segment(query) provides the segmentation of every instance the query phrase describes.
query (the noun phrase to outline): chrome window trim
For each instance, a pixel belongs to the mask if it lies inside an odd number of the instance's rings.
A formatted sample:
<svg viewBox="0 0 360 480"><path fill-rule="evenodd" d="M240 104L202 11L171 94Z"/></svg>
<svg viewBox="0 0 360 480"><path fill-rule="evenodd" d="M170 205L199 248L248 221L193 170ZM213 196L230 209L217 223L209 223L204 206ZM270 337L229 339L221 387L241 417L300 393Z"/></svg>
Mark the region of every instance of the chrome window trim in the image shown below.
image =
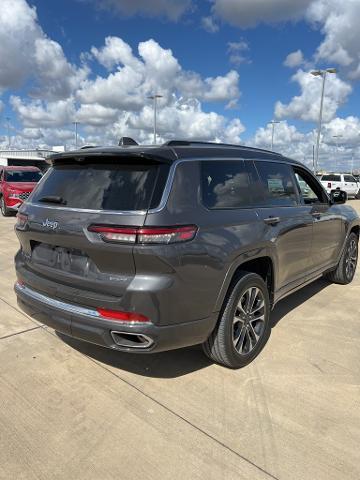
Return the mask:
<svg viewBox="0 0 360 480"><path fill-rule="evenodd" d="M70 211L90 213L112 215L125 215L142 216L148 214L153 214L161 212L165 207L168 201L171 191L176 171L177 166L183 163L190 162L213 161L238 161L240 160L263 161L275 163L283 163L287 165L299 165L291 161L291 159L283 160L284 156L279 159L270 159L258 158L255 156L252 158L243 158L240 154L239 157L220 157L215 156L201 157L193 157L175 160L170 166L169 173L164 189L161 200L158 207L147 210L120 211L85 209L74 208L52 205L45 205L41 203L31 201L31 195L27 201L27 205L32 205L37 207L46 208L53 210ZM40 181L43 181L45 174Z"/></svg>

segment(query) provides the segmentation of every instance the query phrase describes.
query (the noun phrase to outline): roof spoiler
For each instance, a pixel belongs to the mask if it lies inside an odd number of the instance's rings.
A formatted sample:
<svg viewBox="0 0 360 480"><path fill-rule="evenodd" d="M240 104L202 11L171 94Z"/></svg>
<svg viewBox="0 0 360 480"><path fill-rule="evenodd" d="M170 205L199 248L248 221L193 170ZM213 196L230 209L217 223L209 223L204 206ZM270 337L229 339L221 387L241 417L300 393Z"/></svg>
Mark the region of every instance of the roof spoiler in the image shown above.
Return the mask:
<svg viewBox="0 0 360 480"><path fill-rule="evenodd" d="M121 137L119 141L118 145L122 147L131 146L135 146L139 145L135 140L130 137Z"/></svg>

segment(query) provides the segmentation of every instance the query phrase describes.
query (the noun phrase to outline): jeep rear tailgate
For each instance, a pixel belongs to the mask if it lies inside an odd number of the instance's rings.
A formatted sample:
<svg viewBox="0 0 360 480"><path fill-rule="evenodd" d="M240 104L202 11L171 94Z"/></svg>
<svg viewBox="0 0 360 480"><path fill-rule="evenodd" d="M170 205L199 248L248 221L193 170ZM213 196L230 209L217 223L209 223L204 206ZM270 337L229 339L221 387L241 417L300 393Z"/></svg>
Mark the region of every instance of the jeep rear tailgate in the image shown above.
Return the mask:
<svg viewBox="0 0 360 480"><path fill-rule="evenodd" d="M169 166L152 160L98 157L85 159L80 162L71 160L57 161L47 173L21 211L25 225L17 227L16 231L21 244L21 249L17 256L17 269L24 280L34 288L68 300L70 293L72 300L82 301L82 290L91 291L105 297L120 297L134 277L135 269L132 244L108 243L98 233L89 231L90 225L121 226L143 226L148 209L159 204L167 177ZM85 299L82 303L90 304Z"/></svg>

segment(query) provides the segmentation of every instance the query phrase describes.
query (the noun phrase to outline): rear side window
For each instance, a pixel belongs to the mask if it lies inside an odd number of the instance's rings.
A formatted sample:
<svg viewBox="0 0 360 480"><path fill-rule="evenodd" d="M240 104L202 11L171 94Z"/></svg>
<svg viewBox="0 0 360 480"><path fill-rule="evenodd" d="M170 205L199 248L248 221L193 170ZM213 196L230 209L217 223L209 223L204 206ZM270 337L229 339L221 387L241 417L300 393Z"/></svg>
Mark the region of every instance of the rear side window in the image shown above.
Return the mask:
<svg viewBox="0 0 360 480"><path fill-rule="evenodd" d="M321 181L340 182L341 182L341 178L340 175L328 174L327 175L323 175L321 178Z"/></svg>
<svg viewBox="0 0 360 480"><path fill-rule="evenodd" d="M350 175L344 175L344 181L346 182L353 183L355 182L356 184L356 181L354 177Z"/></svg>
<svg viewBox="0 0 360 480"><path fill-rule="evenodd" d="M291 169L288 165L274 162L261 162L257 161L255 164L260 177L262 194L265 199L265 205L272 206L293 206L297 204L297 196L292 174Z"/></svg>
<svg viewBox="0 0 360 480"><path fill-rule="evenodd" d="M43 174L39 171L23 170L7 170L9 171L5 171L5 181L9 182L13 182L17 183L22 182L37 182L41 179L42 175Z"/></svg>
<svg viewBox="0 0 360 480"><path fill-rule="evenodd" d="M160 202L168 174L169 166L161 164L141 164L134 162L124 164L116 162L102 163L98 161L81 164L70 164L56 165L50 169L44 181L40 183L31 200L33 202L46 201L46 197L60 197L64 206L73 208L99 210L128 211L144 210L157 207Z"/></svg>
<svg viewBox="0 0 360 480"><path fill-rule="evenodd" d="M205 206L211 209L241 208L248 207L258 203L256 197L257 191L254 187L257 175L255 170L250 162L238 161L220 161L205 161L201 162L202 199Z"/></svg>

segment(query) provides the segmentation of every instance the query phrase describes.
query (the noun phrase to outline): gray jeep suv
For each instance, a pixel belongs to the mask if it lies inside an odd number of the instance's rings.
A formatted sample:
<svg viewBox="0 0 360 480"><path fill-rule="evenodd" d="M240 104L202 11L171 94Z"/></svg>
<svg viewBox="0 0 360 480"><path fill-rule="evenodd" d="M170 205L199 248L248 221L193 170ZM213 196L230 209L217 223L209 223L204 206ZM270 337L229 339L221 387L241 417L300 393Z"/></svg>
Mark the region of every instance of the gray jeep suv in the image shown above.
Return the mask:
<svg viewBox="0 0 360 480"><path fill-rule="evenodd" d="M51 158L52 165L19 212L16 230L21 246L15 260L18 280L15 287L20 307L32 317L66 335L121 351L149 353L202 344L205 353L214 361L232 368L243 367L255 358L267 342L271 329L270 310L282 298L325 274L332 281L346 285L353 280L357 263L359 232L359 217L351 207L344 205L346 193L338 191L328 196L320 183L304 165L272 152L239 146L180 141L171 141L161 146L132 146L84 149L55 155Z"/></svg>

